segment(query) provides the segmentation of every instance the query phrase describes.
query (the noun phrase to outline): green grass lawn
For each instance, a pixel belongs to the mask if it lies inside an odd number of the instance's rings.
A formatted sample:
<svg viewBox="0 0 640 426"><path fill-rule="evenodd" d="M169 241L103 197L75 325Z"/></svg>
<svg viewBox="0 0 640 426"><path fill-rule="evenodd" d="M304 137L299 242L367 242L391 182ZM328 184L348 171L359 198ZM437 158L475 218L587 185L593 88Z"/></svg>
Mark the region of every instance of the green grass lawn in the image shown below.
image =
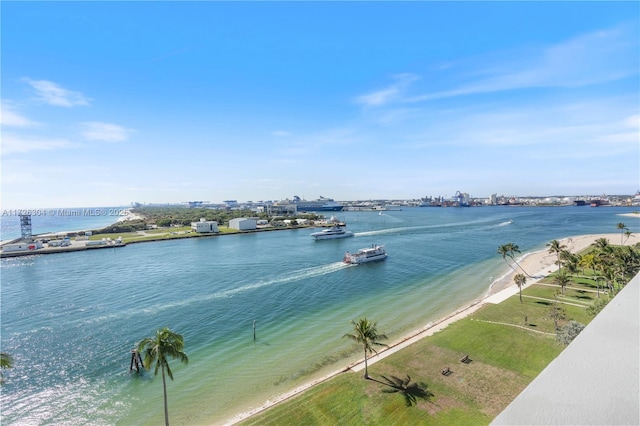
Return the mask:
<svg viewBox="0 0 640 426"><path fill-rule="evenodd" d="M190 226L174 227L160 228L141 231L103 234L93 234L88 240L100 240L104 238L109 238L113 240L121 236L124 243L131 243L147 241L152 241L184 238L207 237L215 235L234 234L245 232L230 228L221 226L218 227L219 232L216 234L200 234L192 231ZM292 228L275 228L269 230L280 229L278 230L294 229ZM252 232L260 232L263 230L257 230Z"/></svg>
<svg viewBox="0 0 640 426"><path fill-rule="evenodd" d="M363 380L360 373L347 372L316 386L293 398L246 420L241 424L252 425L281 425L285 423L311 425L448 425L488 425L565 347L555 342L553 321L548 317L549 306L530 299L521 304L517 295L497 305L486 305L468 317L458 321L430 337L425 338L370 366L369 373L374 380ZM421 385L404 393L387 385L384 377L410 378L410 383ZM591 320L583 308L566 306L567 316L584 323ZM449 367L453 373L447 377L440 373L444 367ZM462 355L468 355L472 361L468 364L460 362ZM526 315L528 319L528 325L523 324ZM550 334L536 333L535 329Z"/></svg>

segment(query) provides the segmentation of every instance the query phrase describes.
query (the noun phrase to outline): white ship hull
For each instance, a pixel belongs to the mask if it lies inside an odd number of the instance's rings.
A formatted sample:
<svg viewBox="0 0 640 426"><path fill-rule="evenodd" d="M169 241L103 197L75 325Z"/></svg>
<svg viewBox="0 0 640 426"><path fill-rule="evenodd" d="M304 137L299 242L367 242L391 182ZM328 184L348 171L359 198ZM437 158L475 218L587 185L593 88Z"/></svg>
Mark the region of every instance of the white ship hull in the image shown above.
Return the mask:
<svg viewBox="0 0 640 426"><path fill-rule="evenodd" d="M325 240L330 239L345 238L354 236L354 233L345 229L342 227L334 226L334 227L317 232L311 234L312 237L317 240Z"/></svg>
<svg viewBox="0 0 640 426"><path fill-rule="evenodd" d="M386 259L387 255L386 251L383 246L377 245L379 246L373 246L370 248L361 249L354 253L347 252L343 260L344 263L353 264L358 264L370 262L379 261Z"/></svg>

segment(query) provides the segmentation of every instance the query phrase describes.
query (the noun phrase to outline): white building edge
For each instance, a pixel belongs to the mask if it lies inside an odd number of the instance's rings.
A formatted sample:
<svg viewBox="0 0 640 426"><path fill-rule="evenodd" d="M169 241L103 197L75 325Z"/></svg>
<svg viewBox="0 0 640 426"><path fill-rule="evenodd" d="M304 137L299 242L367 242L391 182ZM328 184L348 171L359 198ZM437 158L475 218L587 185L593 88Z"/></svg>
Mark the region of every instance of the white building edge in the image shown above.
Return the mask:
<svg viewBox="0 0 640 426"><path fill-rule="evenodd" d="M200 221L191 223L191 230L200 233L219 233L218 226L218 221L208 221L201 217Z"/></svg>

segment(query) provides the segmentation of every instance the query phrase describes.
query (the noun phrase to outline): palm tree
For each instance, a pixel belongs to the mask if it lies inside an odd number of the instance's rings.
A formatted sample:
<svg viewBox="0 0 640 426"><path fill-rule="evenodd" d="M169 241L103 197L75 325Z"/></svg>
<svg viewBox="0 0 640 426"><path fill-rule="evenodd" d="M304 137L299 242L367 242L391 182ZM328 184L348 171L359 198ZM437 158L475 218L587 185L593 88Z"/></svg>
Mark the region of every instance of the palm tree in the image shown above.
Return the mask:
<svg viewBox="0 0 640 426"><path fill-rule="evenodd" d="M563 249L567 247L566 246L561 244L558 240L553 240L545 246L549 247L549 253L555 253L557 257L558 271L559 274L561 266L560 258L560 254Z"/></svg>
<svg viewBox="0 0 640 426"><path fill-rule="evenodd" d="M519 289L520 295L520 302L523 303L522 300L522 287L526 284L526 280L527 280L526 276L522 274L516 274L514 277L514 281L518 287Z"/></svg>
<svg viewBox="0 0 640 426"><path fill-rule="evenodd" d="M578 271L578 265L580 260L580 256L576 255L565 249L566 250L562 250L559 256L561 261L565 268L568 273L572 275L576 275Z"/></svg>
<svg viewBox="0 0 640 426"><path fill-rule="evenodd" d="M625 230L627 230L627 229L624 223L618 223L616 228L621 230L621 245L623 245L623 238Z"/></svg>
<svg viewBox="0 0 640 426"><path fill-rule="evenodd" d="M0 368L3 369L8 368L12 368L13 364L13 361L12 356L5 352L0 352Z"/></svg>
<svg viewBox="0 0 640 426"><path fill-rule="evenodd" d="M0 352L0 370L3 369L12 368L13 366L13 360L10 354L9 354L5 352ZM3 379L1 373L0 374L0 384L3 383Z"/></svg>
<svg viewBox="0 0 640 426"><path fill-rule="evenodd" d="M508 266L516 272L518 271L511 265L510 265L506 259L507 257L511 258L513 262L517 265L519 269L523 272L529 277L531 276L518 264L515 258L515 253L520 253L519 246L515 244L510 242L510 243L505 244L498 247L498 254L501 254Z"/></svg>
<svg viewBox="0 0 640 426"><path fill-rule="evenodd" d="M167 327L157 330L155 336L146 338L139 342L137 348L143 357L143 363L146 369L150 369L151 365L155 363L154 375L157 375L159 367L162 372L164 396L165 426L169 424L165 372L173 381L173 375L168 362L168 357L179 360L187 365L188 359L187 354L183 352L184 346L183 336L172 331Z"/></svg>
<svg viewBox="0 0 640 426"><path fill-rule="evenodd" d="M365 372L362 378L369 379L368 371L367 356L369 352L377 353L373 347L374 345L381 346L389 346L378 341L387 338L387 336L383 334L379 334L376 327L376 323L369 321L366 317L360 319L357 321L352 320L351 322L354 327L354 334L346 334L342 337L353 340L363 346L364 352Z"/></svg>
<svg viewBox="0 0 640 426"><path fill-rule="evenodd" d="M592 245L596 247L598 249L603 251L607 251L611 248L609 244L609 242L607 238L601 237L603 238L598 238Z"/></svg>

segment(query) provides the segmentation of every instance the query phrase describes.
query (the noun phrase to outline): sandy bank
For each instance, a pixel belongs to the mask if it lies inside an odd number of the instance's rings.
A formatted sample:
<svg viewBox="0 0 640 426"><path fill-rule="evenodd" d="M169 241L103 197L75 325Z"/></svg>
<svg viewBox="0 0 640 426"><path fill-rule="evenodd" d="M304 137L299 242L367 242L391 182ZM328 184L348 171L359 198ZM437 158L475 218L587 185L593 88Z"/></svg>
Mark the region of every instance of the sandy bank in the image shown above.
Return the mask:
<svg viewBox="0 0 640 426"><path fill-rule="evenodd" d="M487 294L482 298L473 302L438 320L430 322L420 329L414 331L368 359L369 366L423 338L430 336L457 321L468 316L487 303L499 303L518 293L518 288L513 282L514 270L493 282ZM335 371L319 379L315 380L268 400L261 406L238 415L229 420L224 424L231 425L237 423L301 393L313 386L328 380L340 374L351 370L357 372L364 370L364 364L363 360ZM551 253L546 249L524 254L517 262L534 278L528 279L525 288L535 283L556 270L556 255ZM573 253L582 251L601 238L606 238L611 244L620 245L621 239L621 234L596 234L567 237L558 241ZM622 236L624 245L633 245L640 242L640 238L633 234L628 238Z"/></svg>
<svg viewBox="0 0 640 426"><path fill-rule="evenodd" d="M626 213L618 214L618 216L631 217L637 218L640 219L640 212L633 212L629 213Z"/></svg>

